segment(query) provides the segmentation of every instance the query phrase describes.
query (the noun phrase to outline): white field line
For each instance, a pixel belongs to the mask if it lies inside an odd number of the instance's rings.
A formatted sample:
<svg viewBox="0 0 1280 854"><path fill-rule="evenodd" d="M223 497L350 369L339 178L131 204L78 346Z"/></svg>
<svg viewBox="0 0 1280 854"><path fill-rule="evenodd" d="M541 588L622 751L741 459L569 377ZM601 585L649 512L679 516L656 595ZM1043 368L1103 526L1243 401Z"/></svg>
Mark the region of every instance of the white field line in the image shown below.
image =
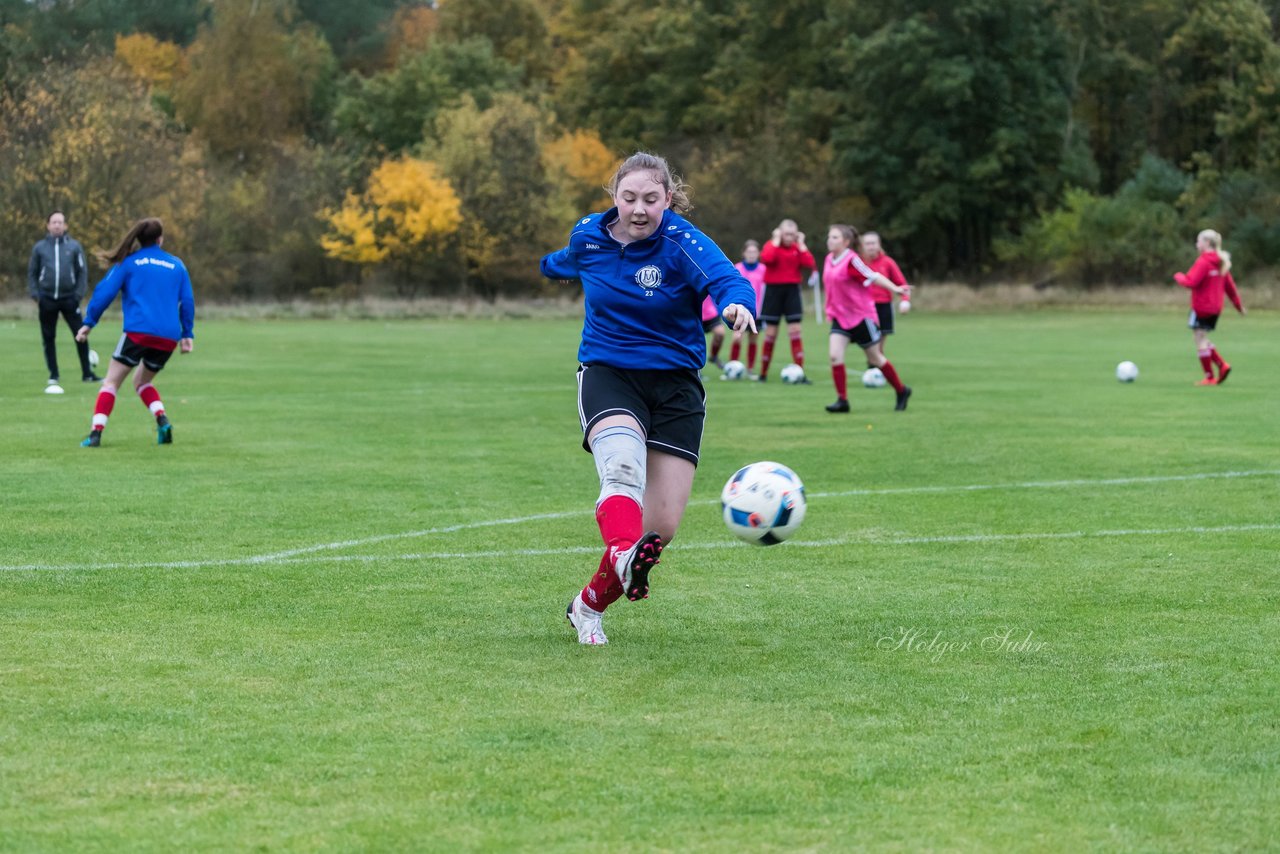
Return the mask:
<svg viewBox="0 0 1280 854"><path fill-rule="evenodd" d="M331 542L241 558L137 562L0 565L0 571L92 570L166 568L179 569L300 562L303 555L311 562L472 558L583 554L598 551L597 547L572 547L562 549L424 553L398 556L320 556L316 553L392 541L424 537L461 531L589 515L586 509L462 523L427 529ZM1280 470L1251 470L1143 477L1020 482L1016 483L910 487L855 490L809 494L808 498L831 498L878 495L924 494L1015 489L1045 489L1133 485L1204 480L1280 476ZM817 541L791 541L792 547L818 547L859 543L878 544L976 543L1021 540L1160 535L1166 534L1280 530L1280 525L1215 526L1157 529L1121 529L1109 531L1035 532L1016 534L985 534L925 537L883 537L869 536ZM724 547L726 543L682 544L681 549L711 549ZM705 500L693 504L715 504L716 500Z"/></svg>

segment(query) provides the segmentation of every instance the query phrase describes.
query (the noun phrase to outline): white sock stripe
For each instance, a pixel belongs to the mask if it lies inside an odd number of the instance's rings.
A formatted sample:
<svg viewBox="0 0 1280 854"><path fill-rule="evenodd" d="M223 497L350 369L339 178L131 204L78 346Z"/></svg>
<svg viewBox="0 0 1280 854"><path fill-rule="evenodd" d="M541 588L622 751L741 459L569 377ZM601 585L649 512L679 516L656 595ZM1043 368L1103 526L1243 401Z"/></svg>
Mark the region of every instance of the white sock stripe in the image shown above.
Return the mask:
<svg viewBox="0 0 1280 854"><path fill-rule="evenodd" d="M156 400L149 404L148 408L152 414L157 414L164 411L163 403L159 400Z"/></svg>
<svg viewBox="0 0 1280 854"><path fill-rule="evenodd" d="M92 426L95 428L100 428L105 426L108 421L108 416L100 413L95 413L92 418Z"/></svg>

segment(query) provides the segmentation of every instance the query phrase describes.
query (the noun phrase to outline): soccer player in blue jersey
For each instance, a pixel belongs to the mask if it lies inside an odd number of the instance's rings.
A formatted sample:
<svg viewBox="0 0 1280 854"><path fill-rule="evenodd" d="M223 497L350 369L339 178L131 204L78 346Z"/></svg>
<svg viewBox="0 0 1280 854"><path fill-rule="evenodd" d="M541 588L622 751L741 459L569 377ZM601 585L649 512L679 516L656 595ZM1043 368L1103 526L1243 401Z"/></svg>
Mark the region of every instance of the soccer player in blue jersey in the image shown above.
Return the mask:
<svg viewBox="0 0 1280 854"><path fill-rule="evenodd" d="M176 349L185 354L193 349L194 300L191 282L185 265L179 258L163 251L163 225L159 219L147 218L137 222L105 261L114 265L95 289L75 340L84 342L117 295L122 293L123 333L115 349L95 405L90 434L81 444L85 447L100 447L102 433L114 406L117 390L135 367L140 367L133 383L142 402L156 418L158 444L172 443L172 428L153 380Z"/></svg>
<svg viewBox="0 0 1280 854"><path fill-rule="evenodd" d="M615 207L577 220L566 247L541 259L541 272L550 279L579 280L584 290L585 320L578 356L578 406L585 450L593 454L601 485L595 516L606 548L598 569L566 610L582 644L606 644L600 621L607 606L624 595L633 602L649 596L648 575L675 534L690 496L705 418L705 394L698 374L707 359L700 307L709 294L732 329L755 331L755 292L715 243L679 214L690 208L685 187L661 157L641 152L628 157L617 169L609 187Z"/></svg>

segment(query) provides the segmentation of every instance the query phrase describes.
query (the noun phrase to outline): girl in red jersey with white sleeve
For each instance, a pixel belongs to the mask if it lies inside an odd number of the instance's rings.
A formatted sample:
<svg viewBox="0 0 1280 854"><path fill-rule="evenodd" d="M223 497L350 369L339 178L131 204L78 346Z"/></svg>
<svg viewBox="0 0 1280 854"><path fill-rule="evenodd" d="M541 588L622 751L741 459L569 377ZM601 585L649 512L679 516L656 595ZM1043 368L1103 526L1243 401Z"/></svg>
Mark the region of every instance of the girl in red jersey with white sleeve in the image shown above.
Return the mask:
<svg viewBox="0 0 1280 854"><path fill-rule="evenodd" d="M734 265L752 286L756 294L757 317L762 312L765 287L765 278L766 268L760 260L760 246L756 240L747 240L742 249L742 260ZM746 365L748 377L752 380L756 378L753 372L757 351L758 332L747 330L746 334L748 339ZM743 329L735 332L731 349L731 360L739 360L741 353L741 343L744 333Z"/></svg>
<svg viewBox="0 0 1280 854"><path fill-rule="evenodd" d="M1188 325L1192 330L1204 376L1196 385L1209 386L1223 384L1232 368L1230 364L1224 361L1208 337L1208 332L1215 330L1223 304L1224 293L1243 316L1245 311L1234 281L1230 273L1231 265L1230 254L1222 249L1222 236L1214 230L1204 230L1198 235L1196 247L1201 254L1188 272L1175 274L1174 278L1177 283L1191 290L1191 311ZM1219 369L1215 379L1213 365Z"/></svg>
<svg viewBox="0 0 1280 854"><path fill-rule="evenodd" d="M832 374L838 397L834 403L825 407L829 413L849 413L845 352L851 340L864 349L868 364L879 368L896 392L896 411L905 411L912 389L902 383L893 365L884 357L881 345L882 337L877 322L877 313L870 286L876 284L894 293L903 294L904 289L870 268L853 248L858 242L857 230L848 225L838 224L830 227L827 241L829 253L824 261L823 282L826 293L826 312L832 323L829 339Z"/></svg>

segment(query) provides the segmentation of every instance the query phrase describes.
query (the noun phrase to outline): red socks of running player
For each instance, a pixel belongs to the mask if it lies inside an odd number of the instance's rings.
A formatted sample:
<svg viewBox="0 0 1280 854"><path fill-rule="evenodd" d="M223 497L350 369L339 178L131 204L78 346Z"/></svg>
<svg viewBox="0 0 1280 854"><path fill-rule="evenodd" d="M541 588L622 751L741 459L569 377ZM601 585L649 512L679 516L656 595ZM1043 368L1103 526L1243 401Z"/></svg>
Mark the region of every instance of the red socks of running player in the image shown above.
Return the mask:
<svg viewBox="0 0 1280 854"><path fill-rule="evenodd" d="M157 418L165 414L165 410L157 390L149 383L138 388L138 393L143 403L150 411Z"/></svg>
<svg viewBox="0 0 1280 854"><path fill-rule="evenodd" d="M760 376L762 380L767 376L768 370L771 363L774 345L775 342L766 338L763 344L761 358L761 365Z"/></svg>
<svg viewBox="0 0 1280 854"><path fill-rule="evenodd" d="M840 400L847 400L847 373L845 364L832 364L831 370L836 391Z"/></svg>
<svg viewBox="0 0 1280 854"><path fill-rule="evenodd" d="M881 372L889 383L897 393L902 393L905 388L898 375L892 363L887 360L880 367Z"/></svg>
<svg viewBox="0 0 1280 854"><path fill-rule="evenodd" d="M592 609L601 612L623 595L624 590L613 564L614 551L630 548L643 535L643 510L635 500L625 495L610 495L597 506L596 517L606 549L598 569L581 592L583 602Z"/></svg>
<svg viewBox="0 0 1280 854"><path fill-rule="evenodd" d="M91 427L92 431L103 431L116 401L116 387L104 385L97 396Z"/></svg>
<svg viewBox="0 0 1280 854"><path fill-rule="evenodd" d="M94 431L102 431L105 427L113 410L116 401L117 391L115 387L104 385L101 389L96 399L91 428ZM153 385L148 383L137 389L140 398L143 404L147 406L151 413L158 418L166 413L158 392Z"/></svg>
<svg viewBox="0 0 1280 854"><path fill-rule="evenodd" d="M1212 348L1198 351L1198 357L1206 380L1214 380L1213 364L1215 351Z"/></svg>

